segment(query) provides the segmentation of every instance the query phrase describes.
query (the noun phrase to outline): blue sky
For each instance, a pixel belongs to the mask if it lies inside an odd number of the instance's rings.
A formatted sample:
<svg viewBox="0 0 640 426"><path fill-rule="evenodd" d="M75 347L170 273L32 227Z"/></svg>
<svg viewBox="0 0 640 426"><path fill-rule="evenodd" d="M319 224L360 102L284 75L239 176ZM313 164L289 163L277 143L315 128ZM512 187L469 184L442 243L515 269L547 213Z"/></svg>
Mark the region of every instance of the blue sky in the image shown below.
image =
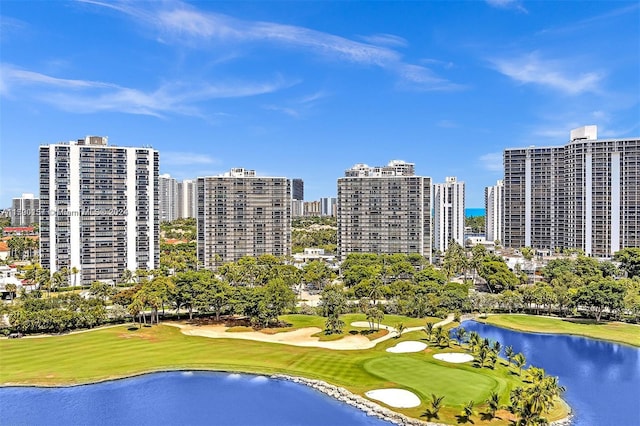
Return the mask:
<svg viewBox="0 0 640 426"><path fill-rule="evenodd" d="M483 189L502 177L502 150L507 147L565 144L572 128L596 123L601 138L639 136L640 132L640 8L638 2L598 1L549 1L317 2L305 1L109 2L91 1L3 1L0 5L0 208L24 192L38 192L38 146L93 135L109 136L110 144L129 146L151 145L160 151L161 171L180 179L223 173L232 167L254 168L259 174L304 178L306 200L336 195L336 179L355 163L382 165L394 158L416 163L416 172L443 183L445 176L456 176L467 184L467 207L483 207Z"/></svg>

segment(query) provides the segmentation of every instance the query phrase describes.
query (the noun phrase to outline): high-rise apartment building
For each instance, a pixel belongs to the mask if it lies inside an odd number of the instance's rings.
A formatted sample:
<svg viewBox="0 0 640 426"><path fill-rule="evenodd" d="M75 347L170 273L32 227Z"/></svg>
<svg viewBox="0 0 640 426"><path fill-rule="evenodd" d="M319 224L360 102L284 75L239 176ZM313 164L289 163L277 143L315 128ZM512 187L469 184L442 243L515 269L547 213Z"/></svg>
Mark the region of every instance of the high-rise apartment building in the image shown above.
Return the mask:
<svg viewBox="0 0 640 426"><path fill-rule="evenodd" d="M178 218L179 205L178 200L178 182L168 174L163 174L159 176L159 202L160 222L169 222Z"/></svg>
<svg viewBox="0 0 640 426"><path fill-rule="evenodd" d="M431 181L429 177L416 176L414 172L414 164L401 161L392 161L387 166L375 167L359 164L345 171L345 177L338 179L337 215L338 235L338 255L342 260L350 253L419 253L431 261Z"/></svg>
<svg viewBox="0 0 640 426"><path fill-rule="evenodd" d="M444 253L449 246L450 241L454 241L464 247L465 207L465 186L464 182L458 182L456 177L446 177L445 183L438 184L434 184L434 248Z"/></svg>
<svg viewBox="0 0 640 426"><path fill-rule="evenodd" d="M304 200L304 184L303 180L299 178L294 178L296 179L291 179L291 187L292 191L291 192L293 201L294 200Z"/></svg>
<svg viewBox="0 0 640 426"><path fill-rule="evenodd" d="M178 218L196 218L197 202L197 191L196 182L193 180L183 180L182 182L178 182L177 187L177 198Z"/></svg>
<svg viewBox="0 0 640 426"><path fill-rule="evenodd" d="M108 146L106 137L89 136L75 142L54 144L41 146L39 150L40 176L40 206L42 214L40 219L40 252L41 264L53 273L66 267L70 272L75 266L80 272L69 282L86 285L96 281L115 282L119 280L124 270L155 269L159 263L159 220L158 185L159 153L151 148L143 148Z"/></svg>
<svg viewBox="0 0 640 426"><path fill-rule="evenodd" d="M597 139L597 126L585 126L571 131L569 144L558 147L536 147L508 149L504 152L505 177L504 182L504 246L516 248L526 246L549 250L568 248L584 250L585 254L600 257L609 257L621 248L640 246L640 138L620 139Z"/></svg>
<svg viewBox="0 0 640 426"><path fill-rule="evenodd" d="M11 222L12 226L26 226L40 223L39 222L39 208L40 206L39 199L34 197L34 194L27 193L23 193L21 197L12 199L12 207L10 211Z"/></svg>
<svg viewBox="0 0 640 426"><path fill-rule="evenodd" d="M503 212L503 199L504 185L502 180L498 180L495 186L485 187L485 222L486 240L491 242L498 241L502 242Z"/></svg>
<svg viewBox="0 0 640 426"><path fill-rule="evenodd" d="M282 177L257 177L255 171L235 168L223 176L202 177L197 179L197 206L198 260L207 268L217 267L227 262L237 261L244 256L258 256L265 254L283 256L291 254L291 191L289 179Z"/></svg>
<svg viewBox="0 0 640 426"><path fill-rule="evenodd" d="M301 200L292 199L291 202L291 216L292 218L305 216L304 215L304 208L305 202Z"/></svg>

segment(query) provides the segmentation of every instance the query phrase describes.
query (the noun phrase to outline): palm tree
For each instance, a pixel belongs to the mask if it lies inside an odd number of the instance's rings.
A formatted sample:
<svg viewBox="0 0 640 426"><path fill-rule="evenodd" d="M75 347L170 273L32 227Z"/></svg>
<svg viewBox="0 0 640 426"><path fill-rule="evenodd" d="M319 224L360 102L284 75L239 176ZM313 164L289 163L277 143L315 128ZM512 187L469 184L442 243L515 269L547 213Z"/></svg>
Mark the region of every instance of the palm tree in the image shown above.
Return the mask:
<svg viewBox="0 0 640 426"><path fill-rule="evenodd" d="M471 399L463 408L463 416L467 419L469 419L474 413L473 409L474 405L474 401L472 400Z"/></svg>
<svg viewBox="0 0 640 426"><path fill-rule="evenodd" d="M469 341L470 349L472 352L476 352L480 344L480 337L478 333L474 331L471 331L469 335Z"/></svg>
<svg viewBox="0 0 640 426"><path fill-rule="evenodd" d="M500 342L498 341L494 341L492 346L492 350L494 351L496 355L499 355L502 347Z"/></svg>
<svg viewBox="0 0 640 426"><path fill-rule="evenodd" d="M489 355L490 351L487 346L481 346L479 349L477 362L480 367L484 367L486 361Z"/></svg>
<svg viewBox="0 0 640 426"><path fill-rule="evenodd" d="M486 401L488 408L488 413L492 419L493 417L494 419L496 411L498 410L500 406L499 401L499 396L496 392L492 392L489 397Z"/></svg>
<svg viewBox="0 0 640 426"><path fill-rule="evenodd" d="M397 337L395 338L400 338L402 334L406 328L405 325L401 322L402 323L398 323L396 326Z"/></svg>
<svg viewBox="0 0 640 426"><path fill-rule="evenodd" d="M514 356L513 360L516 367L519 368L519 375L521 375L522 371L522 367L526 364L526 360L525 356L521 353L519 353Z"/></svg>
<svg viewBox="0 0 640 426"><path fill-rule="evenodd" d="M71 274L72 274L74 278L73 282L73 286L75 287L77 283L77 276L79 272L79 270L77 267L73 266L71 269Z"/></svg>
<svg viewBox="0 0 640 426"><path fill-rule="evenodd" d="M430 342L431 340L434 328L434 323L428 321L423 329L423 330L427 335Z"/></svg>
<svg viewBox="0 0 640 426"><path fill-rule="evenodd" d="M375 318L374 309L372 308L373 309L368 309L365 311L366 315L366 319L368 322L370 327L370 331L374 329Z"/></svg>
<svg viewBox="0 0 640 426"><path fill-rule="evenodd" d="M460 344L461 346L464 342L464 340L466 336L466 330L462 327L458 327L455 332L456 338Z"/></svg>
<svg viewBox="0 0 640 426"><path fill-rule="evenodd" d="M134 278L134 274L131 270L127 269L124 269L121 276L120 281L123 284L128 284L132 282Z"/></svg>
<svg viewBox="0 0 640 426"><path fill-rule="evenodd" d="M431 395L430 408L422 415L431 418L439 418L438 415L439 410L442 408L442 402L444 398L444 396L437 396L434 394Z"/></svg>
<svg viewBox="0 0 640 426"><path fill-rule="evenodd" d="M5 286L5 290L8 292L10 297L11 303L13 303L14 297L14 295L17 291L17 285L15 284L10 283Z"/></svg>
<svg viewBox="0 0 640 426"><path fill-rule="evenodd" d="M512 346L508 345L510 346L506 346L505 351L505 356L507 357L508 363L508 365L509 367L515 355L515 353L513 350Z"/></svg>

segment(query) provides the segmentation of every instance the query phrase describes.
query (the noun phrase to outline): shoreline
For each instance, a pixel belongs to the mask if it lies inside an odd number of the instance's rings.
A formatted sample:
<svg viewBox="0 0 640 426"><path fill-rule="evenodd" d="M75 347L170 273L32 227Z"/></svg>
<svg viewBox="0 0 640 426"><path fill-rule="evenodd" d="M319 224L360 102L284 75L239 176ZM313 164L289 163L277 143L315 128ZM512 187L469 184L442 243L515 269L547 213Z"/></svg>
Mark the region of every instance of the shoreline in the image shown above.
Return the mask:
<svg viewBox="0 0 640 426"><path fill-rule="evenodd" d="M449 426L449 424L429 422L394 411L368 399L363 396L354 393L345 388L317 379L311 379L299 376L293 376L281 373L267 374L252 373L234 370L220 370L189 368L185 369L178 368L174 369L151 370L119 377L115 377L83 383L63 385L41 385L10 383L0 384L0 388L10 387L31 388L40 388L49 389L79 387L130 379L147 375L156 374L182 372L204 372L226 374L240 374L248 376L262 376L274 380L282 380L304 385L320 392L340 402L358 409L369 416L376 417L399 426ZM562 399L563 404L568 408L569 413L567 417L549 423L550 426L571 426L573 415L570 406Z"/></svg>
<svg viewBox="0 0 640 426"><path fill-rule="evenodd" d="M525 316L540 317L558 321L565 321L566 318L541 315L535 315L520 313L514 313L510 314L504 313L489 313L483 318L478 314L473 315L472 317L461 319L460 324L464 321L473 321L492 326L509 330L523 333L547 335L566 335L574 337L578 337L588 339L626 346L631 348L640 349L640 345L635 345L631 343L609 338L598 337L567 331L558 332L540 331L534 331L517 327L510 325L497 324L486 321L490 316ZM628 324L631 325L636 326L640 328L640 324Z"/></svg>

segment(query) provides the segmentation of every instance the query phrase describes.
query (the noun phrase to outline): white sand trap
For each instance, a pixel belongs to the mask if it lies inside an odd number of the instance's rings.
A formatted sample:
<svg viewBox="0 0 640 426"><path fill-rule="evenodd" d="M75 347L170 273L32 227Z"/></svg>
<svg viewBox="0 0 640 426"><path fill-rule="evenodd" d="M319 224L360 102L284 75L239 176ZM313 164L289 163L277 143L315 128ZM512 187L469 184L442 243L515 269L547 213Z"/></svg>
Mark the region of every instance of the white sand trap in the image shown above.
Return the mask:
<svg viewBox="0 0 640 426"><path fill-rule="evenodd" d="M364 394L368 397L382 402L389 406L397 408L410 408L420 406L420 399L413 393L403 389L378 389L376 390L369 391Z"/></svg>
<svg viewBox="0 0 640 426"><path fill-rule="evenodd" d="M463 353L442 353L436 354L433 357L439 360L452 363L462 363L471 361L475 358L472 355Z"/></svg>
<svg viewBox="0 0 640 426"><path fill-rule="evenodd" d="M393 347L386 349L387 352L398 353L402 353L419 352L427 348L427 344L416 341L404 341L397 344Z"/></svg>

